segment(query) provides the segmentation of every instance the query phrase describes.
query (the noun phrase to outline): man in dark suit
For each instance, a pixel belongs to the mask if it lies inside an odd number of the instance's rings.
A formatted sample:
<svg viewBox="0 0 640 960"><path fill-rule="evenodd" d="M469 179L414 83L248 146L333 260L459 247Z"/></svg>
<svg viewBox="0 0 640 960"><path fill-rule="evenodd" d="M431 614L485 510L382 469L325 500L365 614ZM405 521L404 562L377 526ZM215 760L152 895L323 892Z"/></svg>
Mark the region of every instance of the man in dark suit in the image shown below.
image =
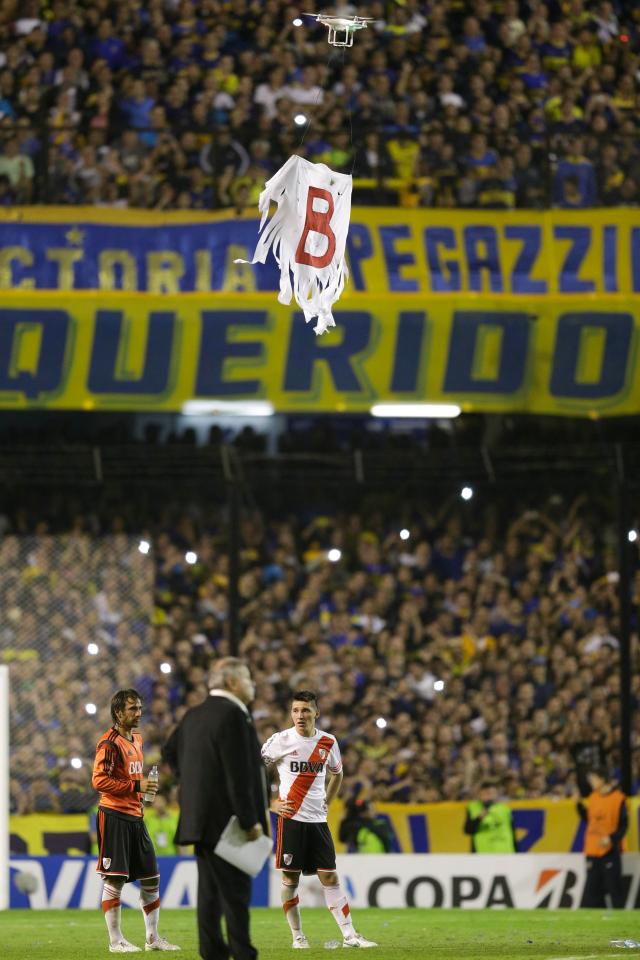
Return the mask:
<svg viewBox="0 0 640 960"><path fill-rule="evenodd" d="M247 705L253 700L255 689L248 668L240 659L228 657L214 663L209 677L210 695L205 702L188 711L165 745L163 755L180 781L180 816L175 841L179 845L195 844L198 868L198 900L197 907L200 953L203 960L255 960L257 951L251 942L249 927L251 877L215 855L214 849L231 816L236 815L249 840L255 839L268 830L265 777L256 733ZM223 937L221 927L222 914L226 922L228 944Z"/></svg>

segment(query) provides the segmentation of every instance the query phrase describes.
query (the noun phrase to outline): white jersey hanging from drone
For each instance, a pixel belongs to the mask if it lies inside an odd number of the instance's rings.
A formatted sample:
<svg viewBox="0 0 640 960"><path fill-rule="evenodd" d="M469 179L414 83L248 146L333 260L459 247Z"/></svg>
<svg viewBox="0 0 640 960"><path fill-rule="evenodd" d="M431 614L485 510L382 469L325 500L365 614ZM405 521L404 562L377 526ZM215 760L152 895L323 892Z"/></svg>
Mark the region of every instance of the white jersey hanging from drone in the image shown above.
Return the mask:
<svg viewBox="0 0 640 960"><path fill-rule="evenodd" d="M280 268L280 303L289 304L293 295L304 313L306 323L316 318L315 334L321 334L335 325L331 309L342 293L348 274L345 258L345 247L349 224L352 186L352 176L334 172L324 164L315 164L298 156L292 156L267 183L259 199L259 210L262 216L260 226L261 234L251 263L264 263L270 248ZM267 222L271 202L277 203L277 210Z"/></svg>

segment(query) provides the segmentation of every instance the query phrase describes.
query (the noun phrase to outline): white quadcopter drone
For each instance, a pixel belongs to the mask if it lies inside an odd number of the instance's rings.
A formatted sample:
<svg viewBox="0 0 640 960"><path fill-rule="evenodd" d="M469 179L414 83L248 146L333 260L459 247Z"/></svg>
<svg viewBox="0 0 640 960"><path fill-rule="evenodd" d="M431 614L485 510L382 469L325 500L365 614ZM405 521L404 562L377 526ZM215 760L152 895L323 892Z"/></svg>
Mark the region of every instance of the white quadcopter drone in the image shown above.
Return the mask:
<svg viewBox="0 0 640 960"><path fill-rule="evenodd" d="M314 17L317 22L322 24L328 28L328 43L336 47L353 47L353 34L358 30L367 28L368 22L372 22L375 18L355 16L334 16L327 14L305 13L304 16Z"/></svg>

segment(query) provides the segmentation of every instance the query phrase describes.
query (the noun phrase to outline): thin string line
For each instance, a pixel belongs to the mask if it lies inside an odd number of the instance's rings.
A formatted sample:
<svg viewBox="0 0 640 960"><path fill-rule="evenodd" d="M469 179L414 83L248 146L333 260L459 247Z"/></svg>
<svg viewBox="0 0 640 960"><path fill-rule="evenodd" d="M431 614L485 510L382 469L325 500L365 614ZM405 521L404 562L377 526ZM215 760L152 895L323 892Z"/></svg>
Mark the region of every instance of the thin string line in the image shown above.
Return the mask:
<svg viewBox="0 0 640 960"><path fill-rule="evenodd" d="M353 133L352 110L350 104L350 97L348 97L346 102L347 106L347 113L349 121L350 135L350 145L352 153L352 164L350 174L353 177L356 159L356 152L353 141ZM343 77L346 61L346 47L343 47L342 51L343 57Z"/></svg>

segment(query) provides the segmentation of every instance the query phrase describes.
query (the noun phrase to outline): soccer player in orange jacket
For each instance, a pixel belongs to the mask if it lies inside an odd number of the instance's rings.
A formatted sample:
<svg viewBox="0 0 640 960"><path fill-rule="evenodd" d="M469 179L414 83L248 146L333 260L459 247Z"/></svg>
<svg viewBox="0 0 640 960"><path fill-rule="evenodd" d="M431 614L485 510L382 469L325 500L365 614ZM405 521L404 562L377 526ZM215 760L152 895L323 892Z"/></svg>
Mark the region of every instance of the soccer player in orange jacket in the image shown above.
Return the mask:
<svg viewBox="0 0 640 960"><path fill-rule="evenodd" d="M92 778L92 786L100 792L97 819L98 858L97 871L103 878L102 906L109 935L109 950L113 953L140 952L140 948L124 939L121 929L121 892L125 882L139 880L141 887L140 903L145 921L145 950L175 951L181 949L158 934L158 921L160 908L159 887L159 874L154 847L144 823L142 799L145 793L156 794L157 784L143 777L143 749L141 735L133 731L138 727L142 712L142 700L135 688L117 691L110 702L113 725L100 739L97 745Z"/></svg>

